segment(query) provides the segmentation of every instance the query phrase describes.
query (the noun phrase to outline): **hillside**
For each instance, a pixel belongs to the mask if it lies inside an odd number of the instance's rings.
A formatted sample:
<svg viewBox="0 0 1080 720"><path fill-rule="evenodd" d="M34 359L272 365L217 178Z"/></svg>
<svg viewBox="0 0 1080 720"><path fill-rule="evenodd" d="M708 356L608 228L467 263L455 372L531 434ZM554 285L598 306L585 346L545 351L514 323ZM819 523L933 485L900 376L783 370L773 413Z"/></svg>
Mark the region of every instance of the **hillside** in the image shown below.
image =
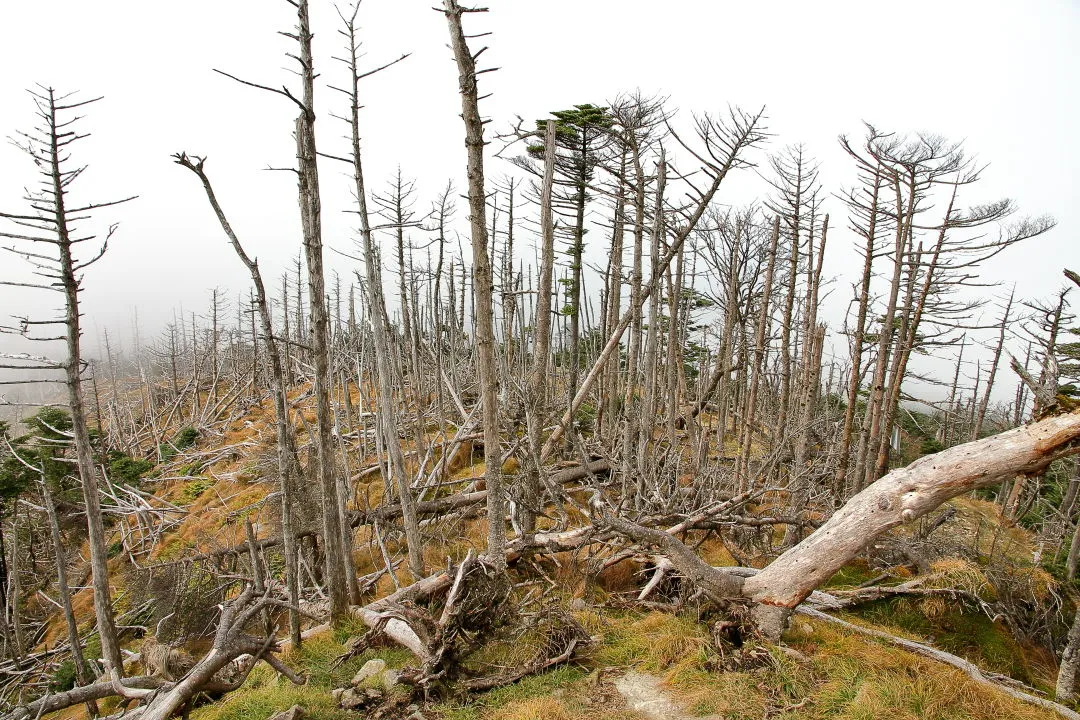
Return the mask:
<svg viewBox="0 0 1080 720"><path fill-rule="evenodd" d="M97 133L98 119L129 128L100 96L36 83L25 98L28 126L9 130L23 162L0 174L0 252L0 302L0 409L15 409L0 425L0 720L94 716L108 720L666 718L1080 718L1080 350L1071 302L1080 279L1053 251L1057 219L1021 213L973 147L933 132L837 123L828 153L801 142L837 97L886 97L905 124L919 103L880 78L902 78L941 49L927 35L1000 62L999 43L937 25L878 57L881 28L871 29L873 60L844 58L866 77L858 92L820 93L802 40L776 42L788 12L740 27L716 22L718 3L695 3L727 39L705 43L711 54L754 35L757 55L786 56L782 97L821 97L785 117L730 102L712 76L695 84L706 109L681 111L665 92L645 93L623 65L647 57L650 74L669 58L651 32L676 16L691 30L706 23L674 9L619 4L574 47L564 32L595 5L484 8L446 0L419 19L414 4L288 0L270 9L233 3L188 4L151 24L152 3L77 28L81 7L66 7L46 29L102 37L90 54L42 42L34 51L83 70L102 52L121 52L125 70L155 77L138 86L140 132ZM226 51L238 68L205 70L233 92L176 80L172 60L211 64ZM540 40L532 82L498 71L493 35L510 54ZM122 244L119 218L140 216L144 196L154 221L138 230L141 256ZM1037 132L989 145L1028 163ZM394 47L421 38L441 59ZM985 100L957 91L949 69L950 103ZM206 16L198 33L177 30L189 15ZM44 32L40 23L21 23L18 42ZM435 158L454 153L458 170L446 176ZM707 55L702 70L742 68ZM973 126L1003 113L985 102ZM100 308L122 302L127 324ZM676 32L678 52L701 49ZM263 35L285 45L266 57ZM583 61L606 43L603 62ZM383 113L394 127L371 131Z"/></svg>
<svg viewBox="0 0 1080 720"><path fill-rule="evenodd" d="M635 600L651 575L656 556L587 545L573 552L537 555L512 566L518 603L542 588L544 613L565 613L591 637L567 662L494 690L425 701L396 686L378 717L477 718L615 718L686 717L870 718L889 714L901 718L1047 718L1056 716L977 683L958 670L818 620L796 616L779 647L748 638L733 644L716 615L691 598L692 587L668 578L643 602ZM153 533L124 517L109 535L116 548L110 579L128 650L138 654L156 629L162 641L179 638L186 653L206 646L199 636L213 630L215 587L223 573L251 573L245 549L245 524L250 522L256 544L274 537L273 481L266 475L274 439L265 402L194 433L180 424L162 430L179 449L144 474L136 485L156 510L166 509ZM857 624L929 644L1052 695L1057 659L1039 644L1015 638L1015 618L987 617L1005 587L1012 595L1007 606L1043 614L1069 591L1033 562L1034 536L1017 526L1001 526L996 504L960 497L934 518L934 556L924 574L896 553L918 546L914 539L925 527L902 528L835 576L825 589L838 596L871 584L876 588L901 587L920 577L919 590L948 589L941 594L908 594L868 599L837 616ZM397 669L416 662L411 653L392 647L370 649L336 663L368 629L356 621L334 630L315 631L297 654L286 649L281 658L307 679L303 687L292 686L265 665L257 667L242 688L193 710L195 720L266 717L299 703L311 718L348 718L352 713L338 708L330 690L344 686L370 659L381 658ZM431 568L459 562L484 548L484 520L463 519L427 526L424 558ZM356 534L355 564L367 604L412 582L403 566L396 566L396 582L385 573L383 551L365 525ZM474 652L470 668L514 668L530 662L546 640L536 630L494 638ZM377 508L383 482L374 455L364 456L356 438L345 443L359 507ZM683 536L707 562L718 566L736 563L720 539L699 531ZM474 455L455 469L443 491L447 496L471 488L483 473L482 458ZM39 603L30 603L26 611L46 617L38 651L63 643L63 619ZM92 590L88 587L73 595L81 631L93 635ZM307 582L308 611L318 613L323 590ZM387 557L402 557L401 537L386 537ZM262 545L267 570L280 562L272 546ZM67 671L63 663L48 670L56 684ZM308 402L301 392L294 397L302 414ZM137 661L127 669L133 675L144 669ZM284 618L277 614L278 633L285 632Z"/></svg>

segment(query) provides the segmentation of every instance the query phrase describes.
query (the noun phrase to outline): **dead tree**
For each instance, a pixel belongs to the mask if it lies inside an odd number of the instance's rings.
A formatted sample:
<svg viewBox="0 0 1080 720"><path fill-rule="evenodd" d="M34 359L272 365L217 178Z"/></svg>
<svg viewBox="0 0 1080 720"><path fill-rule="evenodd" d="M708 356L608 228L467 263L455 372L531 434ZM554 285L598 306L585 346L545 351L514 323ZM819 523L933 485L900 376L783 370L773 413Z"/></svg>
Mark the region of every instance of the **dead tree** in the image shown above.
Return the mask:
<svg viewBox="0 0 1080 720"><path fill-rule="evenodd" d="M533 322L534 334L533 361L528 380L529 439L535 467L530 468L526 476L522 497L524 508L522 515L522 531L526 534L533 533L540 492L540 475L541 469L536 461L541 445L542 422L545 415L544 403L547 393L547 377L550 361L551 306L552 279L554 263L554 234L552 201L555 165L555 120L546 120L545 125L544 161L540 197L540 219L541 241L540 270L537 288L537 298Z"/></svg>
<svg viewBox="0 0 1080 720"><path fill-rule="evenodd" d="M991 393L993 388L1003 349L1006 335L1006 330L1009 323L1015 290L1010 295L1005 307L999 327L998 341L996 346L987 378L987 382L982 399L979 403L970 439L975 440L980 436L982 430L990 400Z"/></svg>
<svg viewBox="0 0 1080 720"><path fill-rule="evenodd" d="M274 334L270 306L257 258L250 257L241 244L218 201L204 168L205 158L189 158L184 152L174 156L177 163L193 172L202 183L210 205L235 252L250 273L255 292L254 301L270 367L270 391L274 402L277 460L281 492L281 529L284 545L286 581L290 606L297 607L299 600L297 550L293 525L293 496L296 485L302 476L293 428L289 415L286 394L288 387L278 341ZM290 637L295 648L300 646L299 614L290 609Z"/></svg>
<svg viewBox="0 0 1080 720"><path fill-rule="evenodd" d="M653 274L658 279L675 258L688 237L694 232L727 175L733 169L751 167L752 163L743 157L744 153L764 139L763 119L764 109L753 115L732 108L728 123L707 117L696 119L696 131L705 148L699 152L679 141L702 165L702 170L709 182L703 189L694 189L690 208L683 211L680 224ZM631 300L631 305L611 332L592 367L582 380L570 405L546 441L541 452L541 459L550 458L569 426L574 415L591 392L601 372L620 345L621 338L639 311L641 306L658 288L656 282L648 282Z"/></svg>
<svg viewBox="0 0 1080 720"><path fill-rule="evenodd" d="M82 244L96 240L99 236L80 232L76 224L91 218L92 211L126 202L132 198L115 201L81 204L70 201L71 184L85 171L85 166L71 168L69 155L71 144L87 136L74 129L79 117L66 115L97 101L75 99L71 94L58 96L53 88L41 88L31 92L40 123L34 132L21 134L25 145L20 145L34 160L40 175L40 188L26 197L32 214L0 213L1 217L26 230L0 231L0 237L34 245L35 250L4 248L27 260L49 283L28 286L62 293L66 315L60 319L20 319L18 333L25 337L44 341L64 340L68 357L61 363L25 363L23 367L64 371L78 470L86 513L93 580L95 613L107 670L120 674L123 670L112 609L108 575L106 539L100 501L98 472L94 459L85 407L82 374L85 367L81 347L81 318L79 296L84 271L103 256L117 225L112 225L96 251L90 258L80 258L77 253ZM58 336L38 336L38 328L63 325L63 334ZM44 252L36 251L41 246L50 249Z"/></svg>
<svg viewBox="0 0 1080 720"><path fill-rule="evenodd" d="M1055 699L1061 702L1072 702L1075 698L1075 685L1077 673L1080 668L1080 608L1079 606L1067 637L1066 645L1062 653L1056 682Z"/></svg>
<svg viewBox="0 0 1080 720"><path fill-rule="evenodd" d="M113 697L141 701L140 707L124 713L123 717L141 720L168 720L189 706L199 693L220 694L234 690L241 686L256 663L261 660L295 684L302 684L306 681L273 654L281 650L274 636L261 637L249 634L246 630L255 622L260 622L264 610L283 607L286 603L267 594L256 596L253 585L248 585L236 598L223 606L211 649L183 676L173 683L151 676L138 676L125 679L116 678L81 687L65 692L49 694L33 702L19 706L3 716L1 720L28 720L82 703Z"/></svg>
<svg viewBox="0 0 1080 720"><path fill-rule="evenodd" d="M316 114L314 98L315 72L312 51L312 35L308 0L286 0L297 9L297 24L293 33L282 33L298 43L298 54L290 57L297 61L301 88L299 98L287 88L278 89L242 80L226 73L218 72L243 84L281 95L295 104L299 110L294 131L297 160L298 199L303 237L303 255L307 270L307 278L311 359L314 372L313 387L316 409L312 438L313 452L312 472L321 491L321 511L325 577L330 600L332 621L336 624L346 619L350 595L346 562L352 562L344 525L342 503L338 487L333 436L333 410L331 398L333 379L330 367L330 327L327 304L322 235L321 201L315 128ZM297 265L297 300L296 337L304 338L299 259Z"/></svg>
<svg viewBox="0 0 1080 720"><path fill-rule="evenodd" d="M472 250L477 355L480 380L484 442L485 476L488 492L488 509L489 531L488 556L497 567L503 564L506 544L505 513L505 500L502 482L502 456L499 437L498 404L498 370L495 356L494 337L493 280L487 232L483 154L483 121L480 116L477 77L486 70L476 70L476 59L485 49L472 54L462 27L462 14L487 11L479 8L464 8L455 0L444 0L443 11L448 23L451 44L458 70L467 157L469 215Z"/></svg>
<svg viewBox="0 0 1080 720"><path fill-rule="evenodd" d="M369 215L360 144L359 108L359 80L375 71L361 73L358 67L359 49L356 27L359 2L348 17L342 16L348 52L344 59L350 74L349 84L344 91L349 100L348 120L351 132L351 163L353 168L354 190L360 224L360 237L365 269L365 281L362 285L370 315L374 346L377 385L378 421L384 448L389 454L391 473L395 482L406 534L410 571L417 580L424 575L422 544L413 493L407 473L398 430L397 410L394 397L395 374L391 354L391 342L388 331L389 323L382 287L382 278ZM390 205L395 210L399 234L405 221L402 208L403 202L399 171L396 201ZM418 383L418 348L408 335L405 341L410 344L413 381ZM403 317L409 314L403 274L401 281ZM414 326L406 324L407 335L418 330Z"/></svg>
<svg viewBox="0 0 1080 720"><path fill-rule="evenodd" d="M888 474L852 498L812 534L757 573L747 578L739 569L711 568L673 535L616 517L603 510L593 520L599 527L609 527L633 539L656 546L686 576L711 597L723 601L747 602L751 604L750 618L757 631L772 641L778 640L792 611L880 534L923 516L953 497L999 483L1008 478L1040 474L1052 461L1080 452L1080 411L1074 411L927 456Z"/></svg>

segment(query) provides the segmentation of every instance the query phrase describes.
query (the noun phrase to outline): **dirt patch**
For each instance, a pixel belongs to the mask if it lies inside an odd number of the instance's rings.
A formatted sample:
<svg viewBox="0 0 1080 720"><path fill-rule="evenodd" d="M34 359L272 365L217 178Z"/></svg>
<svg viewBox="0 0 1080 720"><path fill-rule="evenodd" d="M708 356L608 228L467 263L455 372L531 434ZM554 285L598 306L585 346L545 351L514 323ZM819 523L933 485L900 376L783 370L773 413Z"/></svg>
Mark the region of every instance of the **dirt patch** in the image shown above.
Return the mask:
<svg viewBox="0 0 1080 720"><path fill-rule="evenodd" d="M649 718L657 720L681 720L687 717L679 706L675 704L663 689L661 678L653 675L631 671L614 681L615 688L631 710Z"/></svg>

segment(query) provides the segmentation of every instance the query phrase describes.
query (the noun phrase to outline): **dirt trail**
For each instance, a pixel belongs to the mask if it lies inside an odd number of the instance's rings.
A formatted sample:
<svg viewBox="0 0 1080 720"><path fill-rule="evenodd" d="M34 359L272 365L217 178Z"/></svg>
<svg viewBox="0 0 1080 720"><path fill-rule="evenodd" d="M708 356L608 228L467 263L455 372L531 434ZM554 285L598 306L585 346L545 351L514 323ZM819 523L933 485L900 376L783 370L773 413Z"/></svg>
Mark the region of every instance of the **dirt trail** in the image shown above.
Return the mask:
<svg viewBox="0 0 1080 720"><path fill-rule="evenodd" d="M690 720L690 716L685 715L681 709L662 688L662 678L648 674L631 671L614 681L615 688L631 710L654 720ZM709 718L694 718L694 720L709 720Z"/></svg>

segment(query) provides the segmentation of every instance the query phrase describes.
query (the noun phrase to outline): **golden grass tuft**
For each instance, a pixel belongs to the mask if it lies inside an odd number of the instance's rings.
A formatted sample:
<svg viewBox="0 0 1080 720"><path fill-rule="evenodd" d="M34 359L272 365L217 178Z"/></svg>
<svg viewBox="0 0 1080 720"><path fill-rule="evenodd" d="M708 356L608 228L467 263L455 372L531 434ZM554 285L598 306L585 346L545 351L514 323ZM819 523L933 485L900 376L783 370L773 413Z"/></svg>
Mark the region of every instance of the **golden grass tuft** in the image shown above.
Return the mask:
<svg viewBox="0 0 1080 720"><path fill-rule="evenodd" d="M957 669L818 621L809 621L812 633L790 638L792 645L810 656L809 670L816 679L809 689L809 702L798 714L789 717L847 720L864 720L887 717L891 720L951 720L955 718L970 720L995 720L1006 717L1021 720L1051 720L1056 714L1030 706L972 680Z"/></svg>
<svg viewBox="0 0 1080 720"><path fill-rule="evenodd" d="M953 557L939 560L931 564L931 571L939 576L931 584L936 587L942 587L959 589L988 600L993 600L994 591L992 586L979 566L962 558Z"/></svg>
<svg viewBox="0 0 1080 720"><path fill-rule="evenodd" d="M601 620L598 629L604 637L603 646L596 651L594 660L599 666L634 667L653 672L666 670L688 656L698 656L711 642L702 626L691 619L655 611L643 616L632 613Z"/></svg>

